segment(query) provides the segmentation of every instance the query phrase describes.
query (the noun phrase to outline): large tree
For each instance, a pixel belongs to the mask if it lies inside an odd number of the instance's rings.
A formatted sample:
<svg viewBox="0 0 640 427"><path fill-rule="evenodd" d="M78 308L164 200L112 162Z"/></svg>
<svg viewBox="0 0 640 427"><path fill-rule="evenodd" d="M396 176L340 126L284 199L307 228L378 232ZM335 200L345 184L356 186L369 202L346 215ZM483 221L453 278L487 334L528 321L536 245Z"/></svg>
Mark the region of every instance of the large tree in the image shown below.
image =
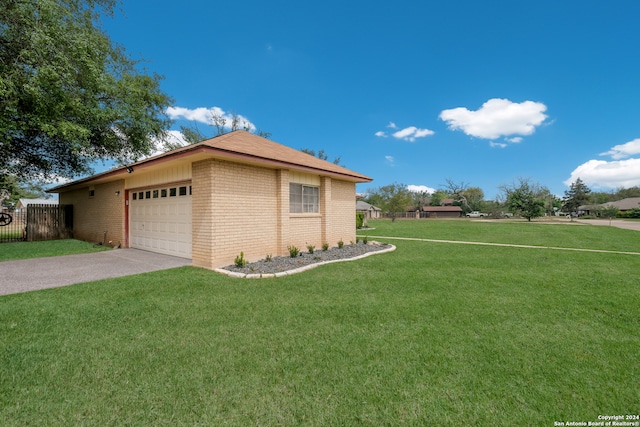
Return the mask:
<svg viewBox="0 0 640 427"><path fill-rule="evenodd" d="M0 175L51 177L55 175L71 177L90 172L89 164L96 159L116 159L124 163L151 153L156 141L163 139L170 122L164 113L171 100L160 88L160 76L146 74L140 70L139 63L128 56L124 48L113 43L101 27L101 17L112 15L119 0L3 0L0 10Z"/></svg>
<svg viewBox="0 0 640 427"><path fill-rule="evenodd" d="M585 183L579 178L577 178L576 181L571 184L569 190L565 190L564 208L566 212L576 212L579 206L588 204L590 201L590 195L591 191Z"/></svg>
<svg viewBox="0 0 640 427"><path fill-rule="evenodd" d="M395 221L398 213L407 211L408 206L412 204L413 199L411 193L405 184L393 183L388 185L380 187L369 192L367 199L367 202L380 208L391 217L392 221Z"/></svg>
<svg viewBox="0 0 640 427"><path fill-rule="evenodd" d="M548 198L549 190L537 183L532 182L528 179L520 178L517 183L509 185L504 185L500 187L505 201L505 205L510 212L520 215L530 221L534 218L544 215L545 211L545 200Z"/></svg>

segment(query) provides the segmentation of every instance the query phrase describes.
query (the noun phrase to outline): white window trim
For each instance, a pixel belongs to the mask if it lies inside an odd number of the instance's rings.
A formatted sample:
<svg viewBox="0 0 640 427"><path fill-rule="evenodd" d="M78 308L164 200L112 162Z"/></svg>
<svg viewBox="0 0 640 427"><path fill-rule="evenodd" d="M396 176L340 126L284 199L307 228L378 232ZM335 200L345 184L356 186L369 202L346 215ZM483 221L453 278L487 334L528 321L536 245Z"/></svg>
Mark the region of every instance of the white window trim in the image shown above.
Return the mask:
<svg viewBox="0 0 640 427"><path fill-rule="evenodd" d="M290 200L289 210L290 214L320 214L320 187L311 185L307 185L299 183L290 183ZM292 200L292 186L300 186L300 200L296 201ZM308 197L305 201L306 196L312 198L310 201Z"/></svg>

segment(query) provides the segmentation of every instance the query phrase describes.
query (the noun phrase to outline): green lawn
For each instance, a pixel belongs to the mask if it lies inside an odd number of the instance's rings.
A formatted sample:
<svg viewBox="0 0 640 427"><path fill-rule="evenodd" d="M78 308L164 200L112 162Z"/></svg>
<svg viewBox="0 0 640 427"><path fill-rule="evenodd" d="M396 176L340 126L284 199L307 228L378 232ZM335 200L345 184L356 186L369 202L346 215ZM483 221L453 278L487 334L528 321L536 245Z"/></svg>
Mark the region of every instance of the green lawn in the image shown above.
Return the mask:
<svg viewBox="0 0 640 427"><path fill-rule="evenodd" d="M277 279L241 280L190 267L23 294L0 297L0 419L3 425L246 425L553 425L554 421L597 421L598 414L637 414L640 409L640 289L638 283L640 256L435 243L397 240L397 251L347 263L330 264L301 274ZM483 223L464 221L378 222L372 232L443 239L456 236L455 227L468 239L505 240L528 245L535 236L542 245L638 250L638 232L601 227L549 225L532 234L533 224L506 224L489 230Z"/></svg>
<svg viewBox="0 0 640 427"><path fill-rule="evenodd" d="M0 243L0 262L3 261L54 256L68 255L108 250L111 248L81 241L69 239L59 240L36 242L22 242Z"/></svg>

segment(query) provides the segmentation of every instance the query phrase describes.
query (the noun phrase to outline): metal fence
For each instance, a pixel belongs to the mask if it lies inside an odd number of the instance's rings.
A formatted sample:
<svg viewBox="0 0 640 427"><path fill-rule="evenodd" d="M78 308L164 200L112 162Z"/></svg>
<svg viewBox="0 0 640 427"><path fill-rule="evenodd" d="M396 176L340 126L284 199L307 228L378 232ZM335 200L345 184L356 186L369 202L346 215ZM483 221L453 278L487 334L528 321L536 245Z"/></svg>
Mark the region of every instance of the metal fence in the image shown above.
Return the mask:
<svg viewBox="0 0 640 427"><path fill-rule="evenodd" d="M18 212L4 212L0 214L0 242L31 241L37 241L63 239L72 237L73 219L73 205L29 205L26 209Z"/></svg>
<svg viewBox="0 0 640 427"><path fill-rule="evenodd" d="M26 239L26 223L27 215L25 210L20 212L0 212L0 242L9 242L22 241Z"/></svg>

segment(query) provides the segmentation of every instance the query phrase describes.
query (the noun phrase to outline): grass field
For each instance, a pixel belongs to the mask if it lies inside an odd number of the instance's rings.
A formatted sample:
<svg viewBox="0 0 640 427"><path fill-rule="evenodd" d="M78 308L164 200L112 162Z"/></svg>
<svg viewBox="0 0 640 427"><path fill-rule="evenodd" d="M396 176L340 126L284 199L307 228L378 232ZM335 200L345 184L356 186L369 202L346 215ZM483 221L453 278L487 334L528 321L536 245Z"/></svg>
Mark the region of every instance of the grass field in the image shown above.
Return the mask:
<svg viewBox="0 0 640 427"><path fill-rule="evenodd" d="M57 240L38 242L24 242L0 243L0 262L3 261L34 258L67 255L100 251L109 250L110 248L72 239L66 239L62 240Z"/></svg>
<svg viewBox="0 0 640 427"><path fill-rule="evenodd" d="M42 291L0 297L0 419L3 425L489 425L554 425L554 421L597 421L598 415L637 414L640 410L640 289L638 283L640 255L629 255L389 240L398 250L353 262L327 265L302 274L276 279L240 280L189 267ZM639 251L638 232L601 227L458 221L378 221L367 234Z"/></svg>

